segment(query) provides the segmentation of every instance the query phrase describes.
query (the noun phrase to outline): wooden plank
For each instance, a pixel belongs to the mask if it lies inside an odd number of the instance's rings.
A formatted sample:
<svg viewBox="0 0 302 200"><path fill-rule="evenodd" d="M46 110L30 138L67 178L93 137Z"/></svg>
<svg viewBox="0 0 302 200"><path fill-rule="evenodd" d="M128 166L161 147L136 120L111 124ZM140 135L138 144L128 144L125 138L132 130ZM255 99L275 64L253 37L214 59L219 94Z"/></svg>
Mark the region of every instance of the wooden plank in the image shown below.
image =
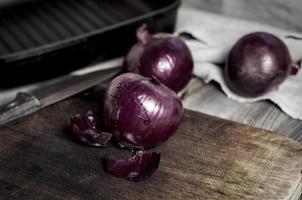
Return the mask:
<svg viewBox="0 0 302 200"><path fill-rule="evenodd" d="M296 120L291 118L281 111L276 105L269 101L263 101L252 103L240 103L231 99L228 99L224 93L220 89L218 85L213 83L206 85L201 80L193 79L190 83L186 96L183 102L185 107L189 109L225 119L238 122L285 135L296 140L297 141L302 142L302 124L301 120Z"/></svg>
<svg viewBox="0 0 302 200"><path fill-rule="evenodd" d="M291 118L281 111L280 108L271 102L267 101L263 101L254 103L241 103L227 98L225 94L221 90L218 85L214 83L204 84L201 80L194 78L190 83L187 89L185 98L183 102L185 107L189 109L225 119L234 121L271 131L280 134L285 135L297 141L302 142L302 122ZM302 189L302 184L297 188L298 194ZM293 197L294 199L298 199L298 197ZM302 195L299 199L302 200Z"/></svg>
<svg viewBox="0 0 302 200"><path fill-rule="evenodd" d="M88 95L81 95L45 109L37 115L22 121L0 129L0 199L127 199L249 199L289 199L295 195L299 196L302 192L296 190L301 182L302 156L302 148L301 144L276 134L229 121L190 111L186 111L184 119L176 134L167 142L156 149L162 152L162 158L159 170L150 178L143 182L135 183L111 176L102 170L101 161L104 156L112 155L118 158L129 156L131 153L117 148L99 149L84 146L76 142L69 137L68 120L74 113L82 113L89 109L100 110L101 91L96 91Z"/></svg>

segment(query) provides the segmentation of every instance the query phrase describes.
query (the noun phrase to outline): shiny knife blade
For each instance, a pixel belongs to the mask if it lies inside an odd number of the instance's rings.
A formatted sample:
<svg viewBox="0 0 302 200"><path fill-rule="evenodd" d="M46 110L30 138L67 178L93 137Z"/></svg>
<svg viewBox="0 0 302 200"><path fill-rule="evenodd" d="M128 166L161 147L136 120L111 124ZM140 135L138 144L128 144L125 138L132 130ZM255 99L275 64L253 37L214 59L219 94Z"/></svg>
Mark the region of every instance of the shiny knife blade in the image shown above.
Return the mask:
<svg viewBox="0 0 302 200"><path fill-rule="evenodd" d="M14 100L0 107L0 126L1 126L18 119L35 113L45 107L58 102L92 87L107 80L108 80L118 74L122 62L122 58L117 58L103 63L80 70L74 72L67 76L59 78L44 86L36 89L30 92L18 92Z"/></svg>

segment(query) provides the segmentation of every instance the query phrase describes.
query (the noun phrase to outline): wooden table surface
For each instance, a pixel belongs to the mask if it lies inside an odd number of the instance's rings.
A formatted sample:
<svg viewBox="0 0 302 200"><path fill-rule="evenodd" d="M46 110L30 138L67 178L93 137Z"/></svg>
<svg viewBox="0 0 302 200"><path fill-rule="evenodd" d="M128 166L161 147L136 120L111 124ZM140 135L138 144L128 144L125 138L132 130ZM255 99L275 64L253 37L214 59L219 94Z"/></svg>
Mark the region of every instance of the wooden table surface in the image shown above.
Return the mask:
<svg viewBox="0 0 302 200"><path fill-rule="evenodd" d="M188 93L183 101L186 108L204 113L226 119L238 122L271 131L285 135L297 141L302 142L302 121L293 119L288 116L281 111L280 108L273 103L268 101L263 101L255 103L240 103L227 98L220 89L218 85L213 83L206 85L197 79L191 81L188 91ZM192 7L199 9L214 11L221 14L224 1L205 1L191 0L189 1L183 1L183 6ZM274 19L272 18L268 18L264 21L271 24ZM260 12L259 19L264 16L261 9L255 12ZM292 29L296 28L289 23L285 25ZM282 28L282 21L279 20L278 22ZM244 17L246 13L242 12ZM302 200L302 195L299 199ZM248 6L246 9L250 9ZM253 11L254 14L255 9ZM277 25L276 21L275 25Z"/></svg>
<svg viewBox="0 0 302 200"><path fill-rule="evenodd" d="M253 103L241 103L227 98L216 83L205 84L200 80L195 78L189 84L187 92L183 101L185 108L211 115L225 119L238 122L260 128L285 135L297 141L302 142L302 121L293 119L291 118L281 111L279 107L269 101L264 101Z"/></svg>
<svg viewBox="0 0 302 200"><path fill-rule="evenodd" d="M302 141L302 121L292 119L285 114L275 105L271 102L265 101L254 103L240 103L230 99L229 100L215 83L205 84L200 80L196 78L192 80L187 88L187 92L183 100L185 108L222 118L238 122L278 133L282 135L285 135L301 143Z"/></svg>
<svg viewBox="0 0 302 200"><path fill-rule="evenodd" d="M185 108L230 120L238 122L260 128L284 135L285 135L301 143L302 141L302 121L293 119L288 116L280 110L280 108L270 101L264 101L253 103L241 103L227 98L227 96L223 93L218 84L213 83L205 84L199 79L195 78L190 83L188 87L187 92L183 101ZM302 200L302 195L299 199Z"/></svg>
<svg viewBox="0 0 302 200"><path fill-rule="evenodd" d="M18 200L23 199L29 200L52 199L60 200L71 199L160 199L266 199L295 200L301 193L300 186L301 180L302 148L301 144L277 135L261 130L191 111L185 111L183 121L174 136L165 143L152 150L162 152L162 160L158 171L148 180L138 183L129 182L105 173L101 166L101 162L104 157L111 156L117 158L128 158L132 153L115 148L105 148L99 149L84 146L71 138L68 126L68 119L76 113L83 113L90 109L96 111L100 110L103 88L95 88L89 92L81 94L46 108L33 116L0 128L0 199ZM192 100L195 93L191 93L185 101ZM209 86L195 90L201 92Z"/></svg>

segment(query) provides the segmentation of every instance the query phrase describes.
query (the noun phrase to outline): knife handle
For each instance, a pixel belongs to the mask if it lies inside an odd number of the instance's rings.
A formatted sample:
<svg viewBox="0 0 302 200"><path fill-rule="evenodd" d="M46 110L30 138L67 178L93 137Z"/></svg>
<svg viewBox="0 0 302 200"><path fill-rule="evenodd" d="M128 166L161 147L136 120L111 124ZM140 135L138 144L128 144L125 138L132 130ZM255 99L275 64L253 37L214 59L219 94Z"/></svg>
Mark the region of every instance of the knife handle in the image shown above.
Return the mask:
<svg viewBox="0 0 302 200"><path fill-rule="evenodd" d="M0 107L0 126L13 121L21 117L25 117L26 116L34 113L40 109L41 108L41 104L39 100L34 96L28 93L20 92L18 92L14 100Z"/></svg>

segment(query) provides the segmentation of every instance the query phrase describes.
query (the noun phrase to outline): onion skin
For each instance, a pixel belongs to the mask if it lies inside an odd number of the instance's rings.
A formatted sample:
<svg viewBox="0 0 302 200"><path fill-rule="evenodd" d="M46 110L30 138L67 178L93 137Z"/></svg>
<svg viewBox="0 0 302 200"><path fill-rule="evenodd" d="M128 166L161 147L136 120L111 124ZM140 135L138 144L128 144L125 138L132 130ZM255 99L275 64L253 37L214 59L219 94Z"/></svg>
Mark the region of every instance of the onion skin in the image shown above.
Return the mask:
<svg viewBox="0 0 302 200"><path fill-rule="evenodd" d="M226 63L225 72L226 82L230 89L241 96L250 97L256 97L263 95L276 88L286 79L290 72L292 62L289 51L285 44L277 37L271 34L263 32L255 32L242 37L235 45L232 49Z"/></svg>
<svg viewBox="0 0 302 200"><path fill-rule="evenodd" d="M176 130L182 119L183 109L181 101L173 91L156 80L144 77L140 75L132 73L125 73L113 79L107 90L104 102L103 116L106 126L111 129L113 136L116 141L130 144L139 148L149 148L154 147L168 139Z"/></svg>
<svg viewBox="0 0 302 200"><path fill-rule="evenodd" d="M189 49L182 39L169 34L164 33L160 33L153 36L149 34L146 28L146 25L144 25L138 29L137 32L138 43L133 46L128 53L125 59L124 64L125 71L130 72L137 73L146 77L156 77L159 81L173 90L177 92L184 88L188 83L192 76L193 65L193 61L192 56Z"/></svg>
<svg viewBox="0 0 302 200"><path fill-rule="evenodd" d="M144 153L143 151L139 151L133 156L126 160L117 160L109 158L104 159L104 166L106 171L118 177L122 177L130 181L132 181L136 182L144 180L149 177L158 169L160 161L161 155L161 154L156 152Z"/></svg>
<svg viewBox="0 0 302 200"><path fill-rule="evenodd" d="M78 116L78 114L71 118L70 122L71 132L70 132L73 137L82 143L88 146L99 147L105 147L110 146L110 143L112 138L112 134L105 132L101 131L98 126L96 119L97 117L90 111L89 110L83 119L79 114Z"/></svg>
<svg viewBox="0 0 302 200"><path fill-rule="evenodd" d="M100 120L93 112L89 110L85 115L84 119L86 124L89 129L92 129L98 131L100 130Z"/></svg>

